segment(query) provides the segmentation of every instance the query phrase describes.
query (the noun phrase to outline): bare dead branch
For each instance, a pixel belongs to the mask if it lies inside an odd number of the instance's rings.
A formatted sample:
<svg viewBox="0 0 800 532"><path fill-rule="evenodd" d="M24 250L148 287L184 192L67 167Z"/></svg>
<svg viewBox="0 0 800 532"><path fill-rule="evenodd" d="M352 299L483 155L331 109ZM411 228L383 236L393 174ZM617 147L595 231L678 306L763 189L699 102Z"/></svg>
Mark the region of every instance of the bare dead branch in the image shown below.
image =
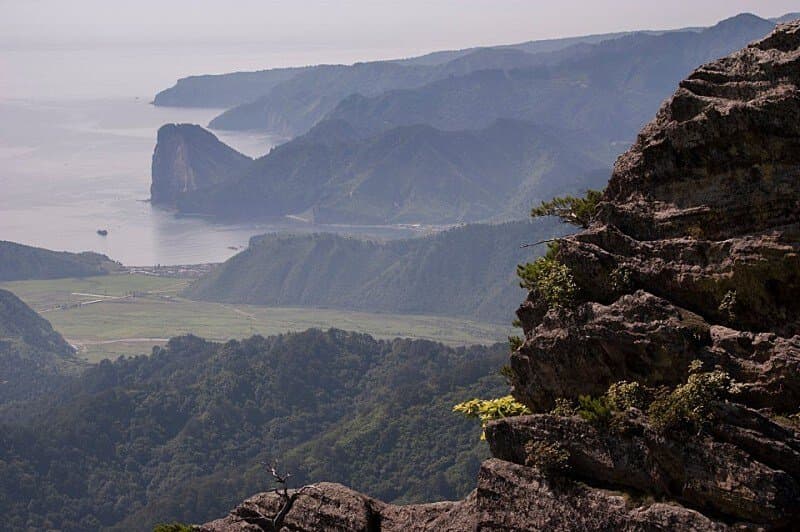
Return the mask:
<svg viewBox="0 0 800 532"><path fill-rule="evenodd" d="M521 249L525 248L534 247L543 244L557 241L561 239L562 238L552 238L550 239L542 240L537 242L531 243L524 243L520 245Z"/></svg>
<svg viewBox="0 0 800 532"><path fill-rule="evenodd" d="M279 532L282 527L286 517L299 497L309 490L320 490L314 485L305 485L289 494L287 483L291 475L288 473L280 473L277 468L277 464L269 464L265 463L266 468L277 485L272 491L279 496L282 501L281 507L274 517L268 517L256 509L252 508L241 508L237 510L237 521L243 521L253 525L257 526L266 532Z"/></svg>

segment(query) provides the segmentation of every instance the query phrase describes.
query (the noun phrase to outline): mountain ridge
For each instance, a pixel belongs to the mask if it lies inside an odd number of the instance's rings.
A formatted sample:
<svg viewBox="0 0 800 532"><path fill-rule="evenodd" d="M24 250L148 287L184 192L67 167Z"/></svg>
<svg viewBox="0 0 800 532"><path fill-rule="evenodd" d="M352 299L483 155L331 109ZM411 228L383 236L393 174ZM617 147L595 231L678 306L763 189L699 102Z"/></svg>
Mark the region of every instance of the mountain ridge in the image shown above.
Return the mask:
<svg viewBox="0 0 800 532"><path fill-rule="evenodd" d="M555 53L564 55L551 64L507 69L487 69L436 81L417 89L395 89L373 97L355 94L344 99L326 117L348 121L354 128L373 132L412 123L428 123L445 131L483 127L500 116L558 125L565 128L589 130L607 141L632 139L635 131L644 125L651 111L674 90L675 85L697 65L736 50L771 31L773 23L751 15L740 15L698 32L678 32L652 36L631 35L593 45L580 45Z"/></svg>
<svg viewBox="0 0 800 532"><path fill-rule="evenodd" d="M221 160L208 166L223 166L225 178L218 183L179 193L174 203L179 212L212 215L222 219L254 219L297 215L316 222L381 224L404 223L452 223L499 218L519 218L531 204L566 191L576 192L602 181L610 158L598 144L583 134L507 119L497 121L483 130L448 132L423 124L403 126L365 138L345 121L325 121L305 135L272 149L270 153L246 165L238 175ZM164 167L192 168L192 160L184 155L190 150L177 151L157 144L155 152L164 155ZM172 190L182 188L184 171L173 173L165 172L157 177ZM215 150L204 150L203 157L227 149L217 140Z"/></svg>
<svg viewBox="0 0 800 532"><path fill-rule="evenodd" d="M75 253L62 251L56 251L0 240L0 281L10 281L36 279L53 279L71 277L85 277L97 275L104 275L120 269L121 265L104 255L92 252Z"/></svg>
<svg viewBox="0 0 800 532"><path fill-rule="evenodd" d="M489 69L514 70L539 69L568 63L575 58L587 57L588 68L614 67L618 61L634 65L625 55L637 57L643 49L654 48L662 51L674 48L672 62L677 62L681 55L685 56L677 69L657 56L640 59L639 68L652 70L650 77L661 75L668 82L659 84L657 97L644 102L645 111L657 105L694 66L733 51L771 31L776 23L750 14L741 14L700 30L686 29L660 33L648 32L633 32L597 42L593 39L581 40L568 46L547 51L531 51L511 46L478 48L433 67L422 67L394 62L355 63L352 67L322 66L279 84L259 99L225 111L208 125L213 129L258 129L291 137L305 132L327 116L341 116L334 113L338 102L356 93L372 99L391 91L424 89L428 84L441 82L451 77L467 76ZM736 35L728 35L725 46L715 48L707 43L733 27L745 39L735 39ZM604 50L617 48L622 43L630 43L623 54L603 61ZM542 120L529 114L519 114L523 107L511 113L493 116ZM647 119L646 113L633 123L632 132L642 126ZM508 92L483 101L490 104L495 99L508 99L515 92ZM562 70L558 75L575 79L576 73ZM476 125L441 126L447 129L462 129ZM647 65L655 60L661 67ZM694 50L706 50L698 54Z"/></svg>
<svg viewBox="0 0 800 532"><path fill-rule="evenodd" d="M510 310L519 299L520 291L516 277L516 266L542 254L544 249L521 249L523 243L548 239L564 234L564 229L549 221L524 221L493 225L469 225L445 231L432 236L382 242L374 242L328 234L304 235L269 235L253 238L248 248L190 286L183 294L188 298L233 303L279 306L308 306L380 312L430 314L468 317L485 321L510 324L514 315Z"/></svg>
<svg viewBox="0 0 800 532"><path fill-rule="evenodd" d="M174 86L157 93L153 100L153 105L162 106L228 108L254 101L269 92L275 85L292 77L301 71L320 67L353 66L347 65L326 64L261 70L257 71L189 76L178 80ZM537 53L553 51L578 42L593 42L624 35L629 32L603 34L531 41L516 44L466 48L462 50L436 51L416 57L380 60L366 63L393 63L420 66L434 66L482 49L518 49L530 53Z"/></svg>
<svg viewBox="0 0 800 532"><path fill-rule="evenodd" d="M429 71L405 66L388 63L359 64L352 68L336 67L308 71L275 87L272 101L260 101L251 105L269 107L277 128L289 127L303 133L242 169L210 157L205 166L218 168L218 182L199 187L185 187L192 165L182 161L184 151L157 142L156 153L164 153L165 167L178 169L153 175L178 191L169 203L180 212L233 220L266 219L290 215L317 222L371 224L426 223L442 224L517 219L532 205L562 194L575 194L602 184L622 141L629 141L680 79L696 65L737 49L774 28L773 22L745 13L701 30L647 34L632 34L594 44L578 44L549 53L531 54L513 49L482 49L457 58L439 67L440 73L452 67L452 75L427 83ZM246 107L228 113L242 113L249 120L262 120L257 109ZM206 151L224 152L226 148L217 142ZM388 89L398 83L421 86ZM351 91L353 79L360 91Z"/></svg>

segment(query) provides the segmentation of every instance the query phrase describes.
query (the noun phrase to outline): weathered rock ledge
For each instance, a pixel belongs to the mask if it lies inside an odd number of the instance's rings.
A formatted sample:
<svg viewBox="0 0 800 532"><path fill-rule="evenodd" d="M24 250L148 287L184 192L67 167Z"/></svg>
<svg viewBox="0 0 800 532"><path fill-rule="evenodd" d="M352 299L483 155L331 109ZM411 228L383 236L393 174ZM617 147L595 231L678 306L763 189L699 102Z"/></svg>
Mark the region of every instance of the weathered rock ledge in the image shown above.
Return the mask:
<svg viewBox="0 0 800 532"><path fill-rule="evenodd" d="M693 360L735 382L718 402L702 405L706 422L687 430L656 430L647 412L622 409L606 427L579 419L548 414L503 421L488 428L487 437L495 456L524 465L529 442L562 446L570 456L568 476L596 486L608 486L680 503L724 524L769 529L791 529L800 517L800 450L796 423L787 419L800 411L800 123L800 23L780 27L764 41L694 71L640 134L634 146L620 158L589 229L561 240L555 259L567 266L579 288L578 302L567 308L551 308L533 291L518 312L525 334L525 344L512 355L515 396L536 412L548 412L559 398L600 397L617 381L634 382L661 396L686 382Z"/></svg>

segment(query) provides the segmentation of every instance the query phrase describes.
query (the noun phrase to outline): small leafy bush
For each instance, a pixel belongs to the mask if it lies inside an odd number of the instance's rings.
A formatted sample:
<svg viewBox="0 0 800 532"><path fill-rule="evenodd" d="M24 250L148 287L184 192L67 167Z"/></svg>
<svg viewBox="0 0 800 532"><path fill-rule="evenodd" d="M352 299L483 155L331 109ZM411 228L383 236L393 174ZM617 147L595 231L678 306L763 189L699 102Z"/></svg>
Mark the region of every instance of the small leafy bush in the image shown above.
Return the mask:
<svg viewBox="0 0 800 532"><path fill-rule="evenodd" d="M533 262L517 266L517 273L521 281L520 286L525 289L534 291L541 298L545 301L548 309L559 308L568 308L574 305L578 290L577 285L569 268L555 259L545 256Z"/></svg>
<svg viewBox="0 0 800 532"><path fill-rule="evenodd" d="M505 379L507 384L510 386L515 382L516 375L513 369L510 365L506 364L500 368L499 373Z"/></svg>
<svg viewBox="0 0 800 532"><path fill-rule="evenodd" d="M555 404L554 408L549 413L556 416L566 417L570 417L578 414L578 409L568 400L564 398L559 398L555 400Z"/></svg>
<svg viewBox="0 0 800 532"><path fill-rule="evenodd" d="M509 347L512 352L517 351L521 347L523 343L523 339L519 336L513 335L515 336L509 336L508 339L509 343Z"/></svg>
<svg viewBox="0 0 800 532"><path fill-rule="evenodd" d="M637 382L620 381L611 385L605 395L608 404L614 411L623 411L632 408L636 408L641 409L646 407L648 402L649 394L645 387Z"/></svg>
<svg viewBox="0 0 800 532"><path fill-rule="evenodd" d="M662 431L685 428L690 428L696 431L702 430L703 425L711 421L711 414L708 408L710 402L724 398L732 388L732 381L726 372L719 370L708 372L700 372L700 363L691 363L690 368L691 372L686 383L677 387L673 391L666 393L655 399L648 409L650 420L654 427Z"/></svg>
<svg viewBox="0 0 800 532"><path fill-rule="evenodd" d="M544 442L531 440L525 444L524 448L525 454L525 465L529 467L534 467L546 476L559 473L564 471L568 468L569 452L557 443L548 444Z"/></svg>
<svg viewBox="0 0 800 532"><path fill-rule="evenodd" d="M602 191L594 190L588 190L585 197L580 198L572 196L557 197L549 201L542 202L540 206L533 208L531 212L531 217L554 216L559 218L564 222L579 226L583 228L587 228L595 214L600 201L602 197Z"/></svg>
<svg viewBox="0 0 800 532"><path fill-rule="evenodd" d="M607 425L611 419L613 411L609 403L608 399L604 396L593 398L587 395L581 395L578 399L578 408L577 413L585 420L594 425Z"/></svg>
<svg viewBox="0 0 800 532"><path fill-rule="evenodd" d="M481 424L481 428L485 429L486 425L491 421L508 417L530 414L532 413L528 407L517 401L510 395L499 398L486 400L482 399L475 399L457 404L453 407L453 411L461 413L468 417L480 419ZM485 439L485 434L482 429L481 439Z"/></svg>
<svg viewBox="0 0 800 532"><path fill-rule="evenodd" d="M175 522L176 523L159 524L154 527L153 532L191 532L196 529L193 526Z"/></svg>

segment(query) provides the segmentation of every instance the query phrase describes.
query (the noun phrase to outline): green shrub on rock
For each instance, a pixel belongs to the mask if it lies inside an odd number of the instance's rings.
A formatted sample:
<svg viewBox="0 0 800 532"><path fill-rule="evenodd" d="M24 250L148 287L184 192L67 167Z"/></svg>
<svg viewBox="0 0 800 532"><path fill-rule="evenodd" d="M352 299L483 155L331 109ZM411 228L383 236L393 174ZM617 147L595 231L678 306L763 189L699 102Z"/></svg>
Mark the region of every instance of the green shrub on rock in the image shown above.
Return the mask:
<svg viewBox="0 0 800 532"><path fill-rule="evenodd" d="M153 530L153 532L191 532L196 529L192 526L181 523L177 523L162 524L156 525Z"/></svg>
<svg viewBox="0 0 800 532"><path fill-rule="evenodd" d="M594 425L607 425L612 418L613 410L607 398L604 396L593 398L587 395L581 395L578 399L579 406L577 412L583 419Z"/></svg>
<svg viewBox="0 0 800 532"><path fill-rule="evenodd" d="M690 367L691 372L686 383L676 387L673 391L663 394L654 400L647 411L651 422L656 429L664 431L682 428L690 428L696 431L702 429L703 425L712 420L709 405L712 401L723 399L731 389L732 381L726 372L719 370L708 372L700 372L700 363L692 363Z"/></svg>
<svg viewBox="0 0 800 532"><path fill-rule="evenodd" d="M453 407L453 411L461 413L469 417L480 419L482 430L491 421L509 417L530 414L532 413L528 407L517 401L510 395L499 398L486 400L480 399L475 399L457 404ZM485 433L482 432L481 439L485 439Z"/></svg>
<svg viewBox="0 0 800 532"><path fill-rule="evenodd" d="M577 415L578 409L567 399L563 398L559 398L555 400L555 406L550 412L551 416L552 415L563 417L569 417Z"/></svg>
<svg viewBox="0 0 800 532"><path fill-rule="evenodd" d="M585 197L580 198L572 196L557 197L549 201L542 202L539 206L532 209L531 213L531 217L554 216L559 218L564 222L579 226L583 228L587 228L595 214L598 206L602 197L602 191L594 190L588 190Z"/></svg>
<svg viewBox="0 0 800 532"><path fill-rule="evenodd" d="M619 266L612 271L609 279L611 287L615 292L624 293L629 291L633 285L632 276L632 272L629 267Z"/></svg>
<svg viewBox="0 0 800 532"><path fill-rule="evenodd" d="M520 286L525 289L533 291L545 301L548 309L560 309L573 307L576 299L578 288L571 271L568 267L553 258L545 256L533 262L518 266L517 273L521 280Z"/></svg>
<svg viewBox="0 0 800 532"><path fill-rule="evenodd" d="M609 405L613 410L622 411L632 408L637 408L641 409L646 407L649 394L645 387L637 382L620 381L611 385L605 395Z"/></svg>

